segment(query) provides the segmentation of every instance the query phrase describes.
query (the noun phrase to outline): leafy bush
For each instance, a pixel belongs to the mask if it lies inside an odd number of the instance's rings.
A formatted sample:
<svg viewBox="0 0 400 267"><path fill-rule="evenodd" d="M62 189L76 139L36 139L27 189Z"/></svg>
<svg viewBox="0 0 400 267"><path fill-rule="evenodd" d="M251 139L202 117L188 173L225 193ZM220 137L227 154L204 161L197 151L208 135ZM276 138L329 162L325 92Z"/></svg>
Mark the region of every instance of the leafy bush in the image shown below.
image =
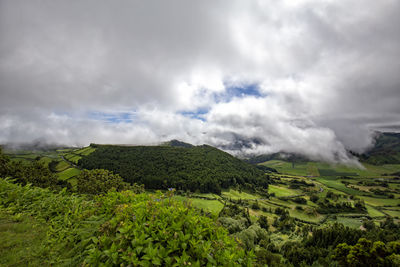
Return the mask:
<svg viewBox="0 0 400 267"><path fill-rule="evenodd" d="M100 194L108 192L112 188L119 191L127 187L127 184L123 182L122 178L118 174L114 174L108 170L98 169L93 170L85 170L81 171L77 178L77 191L80 193L96 194Z"/></svg>
<svg viewBox="0 0 400 267"><path fill-rule="evenodd" d="M255 247L261 240L265 239L268 235L267 231L259 226L260 225L253 224L255 225L252 225L248 228L236 234L242 245L246 250L250 250L255 248Z"/></svg>
<svg viewBox="0 0 400 267"><path fill-rule="evenodd" d="M200 215L198 211L172 198L172 193L164 194L158 193L154 195L144 194L136 194L131 191L115 192L110 192L103 196L96 196L92 201L84 196L70 194L64 190L58 193L54 193L47 189L17 185L0 178L0 207L12 214L23 213L29 214L39 219L47 221L50 230L45 244L49 251L49 261L51 265L67 265L71 266L86 265L94 266L139 265L181 266L186 265L201 266L206 265L217 266L229 264L233 266L250 264L253 259L253 254L240 248L236 242L228 236L227 230L217 225L212 219Z"/></svg>
<svg viewBox="0 0 400 267"><path fill-rule="evenodd" d="M218 222L228 230L230 234L236 233L244 230L247 226L247 222L246 218L238 219L234 219L230 217L220 217L219 219L218 217Z"/></svg>
<svg viewBox="0 0 400 267"><path fill-rule="evenodd" d="M314 194L310 196L310 201L314 202L315 204L319 199L320 198L316 195Z"/></svg>
<svg viewBox="0 0 400 267"><path fill-rule="evenodd" d="M299 204L306 204L307 202L307 200L305 198L301 197L295 197L297 198L293 198L292 201Z"/></svg>
<svg viewBox="0 0 400 267"><path fill-rule="evenodd" d="M266 216L262 215L261 214L258 220L258 224L259 222L260 227L266 230L268 230L269 226L269 224Z"/></svg>
<svg viewBox="0 0 400 267"><path fill-rule="evenodd" d="M335 250L334 259L338 260L341 266L399 266L400 262L400 242L396 241L390 242L386 244L380 241L373 242L365 238L360 238L356 244L352 246L344 243L338 245Z"/></svg>

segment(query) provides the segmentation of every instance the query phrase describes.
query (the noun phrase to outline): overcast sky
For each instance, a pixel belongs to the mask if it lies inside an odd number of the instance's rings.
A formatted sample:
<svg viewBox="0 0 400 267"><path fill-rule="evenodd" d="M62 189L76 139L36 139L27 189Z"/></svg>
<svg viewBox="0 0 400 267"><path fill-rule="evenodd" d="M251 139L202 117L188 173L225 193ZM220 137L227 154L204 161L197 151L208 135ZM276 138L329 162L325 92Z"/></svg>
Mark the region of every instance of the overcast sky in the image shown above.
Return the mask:
<svg viewBox="0 0 400 267"><path fill-rule="evenodd" d="M400 130L400 0L368 0L324 1L319 0L223 1L142 1L70 1L0 0L0 143L42 140L51 143L74 145L86 145L90 143L152 144L174 138L196 144L212 144L232 153L262 153L282 151L302 153L317 159L349 161L345 148L361 152L371 144L373 130Z"/></svg>

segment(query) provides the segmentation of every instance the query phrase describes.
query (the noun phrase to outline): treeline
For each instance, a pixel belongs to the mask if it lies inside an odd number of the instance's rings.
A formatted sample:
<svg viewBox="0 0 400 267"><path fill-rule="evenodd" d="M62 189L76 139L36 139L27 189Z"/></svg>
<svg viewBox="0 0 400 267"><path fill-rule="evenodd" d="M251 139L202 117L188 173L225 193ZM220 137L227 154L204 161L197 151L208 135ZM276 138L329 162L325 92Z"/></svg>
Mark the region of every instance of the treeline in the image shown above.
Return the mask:
<svg viewBox="0 0 400 267"><path fill-rule="evenodd" d="M257 168L234 157L229 154L208 145L188 147L150 146L136 146L130 147L124 146L102 145L90 144L96 148L96 151L87 156L83 157L78 163L81 167L88 169L106 169L118 174L127 182L132 183L144 184L146 189L160 189L175 188L179 190L191 191L194 192L198 190L203 193L211 192L219 194L222 188L228 188L232 186L239 186L245 188L261 188L266 189L270 178Z"/></svg>

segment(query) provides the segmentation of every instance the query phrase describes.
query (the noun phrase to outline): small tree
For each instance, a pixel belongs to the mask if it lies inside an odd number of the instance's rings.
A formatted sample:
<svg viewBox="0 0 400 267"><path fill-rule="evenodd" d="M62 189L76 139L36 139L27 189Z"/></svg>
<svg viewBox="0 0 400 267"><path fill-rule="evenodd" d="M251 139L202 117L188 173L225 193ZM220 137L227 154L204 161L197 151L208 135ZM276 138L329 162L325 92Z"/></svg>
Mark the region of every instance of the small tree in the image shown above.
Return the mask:
<svg viewBox="0 0 400 267"><path fill-rule="evenodd" d="M268 221L266 216L262 215L261 215L258 220L258 222L261 228L266 229L264 230L268 230L269 226Z"/></svg>

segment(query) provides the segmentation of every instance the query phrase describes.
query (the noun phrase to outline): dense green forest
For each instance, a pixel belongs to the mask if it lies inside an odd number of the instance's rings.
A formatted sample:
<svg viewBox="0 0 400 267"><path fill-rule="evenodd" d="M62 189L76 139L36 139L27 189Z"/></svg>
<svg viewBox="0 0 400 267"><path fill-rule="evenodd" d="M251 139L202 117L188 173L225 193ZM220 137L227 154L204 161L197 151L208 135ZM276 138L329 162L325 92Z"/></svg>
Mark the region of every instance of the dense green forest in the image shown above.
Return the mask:
<svg viewBox="0 0 400 267"><path fill-rule="evenodd" d="M268 188L269 177L262 171L222 151L210 146L205 145L201 146L124 146L100 145L90 145L96 148L95 151L79 160L79 165L84 168L89 169L106 169L118 174L127 182L142 184L148 189L160 189L175 188L180 190L205 193L210 192L220 194L222 188L227 188L238 185L245 188L261 188L265 190Z"/></svg>

